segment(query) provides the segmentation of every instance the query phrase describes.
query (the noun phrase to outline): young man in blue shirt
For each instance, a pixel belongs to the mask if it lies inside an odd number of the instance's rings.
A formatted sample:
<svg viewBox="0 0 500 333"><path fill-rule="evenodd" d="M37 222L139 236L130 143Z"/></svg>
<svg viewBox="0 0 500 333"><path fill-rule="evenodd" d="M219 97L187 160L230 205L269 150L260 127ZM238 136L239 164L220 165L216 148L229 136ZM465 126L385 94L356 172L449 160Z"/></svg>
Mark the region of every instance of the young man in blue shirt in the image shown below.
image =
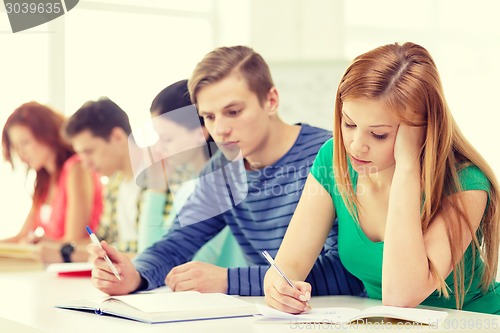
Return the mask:
<svg viewBox="0 0 500 333"><path fill-rule="evenodd" d="M125 256L103 242L103 250L96 246L89 246L88 250L93 257L95 266L92 276L92 283L99 289L111 295L122 294L159 287L165 283L174 291L196 290L202 292L216 292L244 295L263 295L263 277L269 267L261 252L266 249L272 256L276 254L297 204L310 168L319 149L331 136L328 131L303 124L293 125L287 124L278 117L279 98L268 67L261 56L248 47L236 46L218 48L206 55L195 69L188 83L191 98L205 122L205 126L222 151L239 151L242 158L243 180L226 181L220 188L211 181L209 176L224 168L226 175L242 175L238 170L231 169L230 160L221 151L212 157L204 171L205 181L201 181L180 212L173 227L162 239L135 258L133 263ZM314 287L315 295L343 294L360 295L364 290L362 283L345 270L340 261L337 250L337 225L330 232L323 248L307 279ZM249 263L249 267L223 268L206 263L189 262L199 247L216 235L227 224L239 243ZM102 258L107 253L122 276L121 282L115 277ZM226 187L231 195L231 199L219 193ZM236 188L243 184L246 192L240 194ZM311 227L314 227L314 217L311 217ZM228 203L224 209L218 209Z"/></svg>

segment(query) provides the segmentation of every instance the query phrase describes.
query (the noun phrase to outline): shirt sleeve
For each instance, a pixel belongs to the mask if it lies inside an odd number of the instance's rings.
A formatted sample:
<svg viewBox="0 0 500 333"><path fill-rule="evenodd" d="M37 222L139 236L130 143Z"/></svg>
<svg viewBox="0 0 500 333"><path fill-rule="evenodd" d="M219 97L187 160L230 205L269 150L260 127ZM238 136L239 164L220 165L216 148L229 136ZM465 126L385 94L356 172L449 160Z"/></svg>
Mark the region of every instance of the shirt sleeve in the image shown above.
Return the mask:
<svg viewBox="0 0 500 333"><path fill-rule="evenodd" d="M151 190L146 190L142 196L142 201L140 207L139 223L137 243L138 252L141 252L159 240L164 234L167 229L164 223L165 219L164 213L166 209L169 192L159 192Z"/></svg>
<svg viewBox="0 0 500 333"><path fill-rule="evenodd" d="M477 166L473 165L469 165L458 171L458 175L462 189L463 191L478 190L482 190L488 192L488 196L490 191L491 185L488 179L484 173Z"/></svg>
<svg viewBox="0 0 500 333"><path fill-rule="evenodd" d="M318 153L310 170L310 172L319 183L332 195L331 190L331 184L334 178L333 175L333 139L329 139L329 140L325 142L318 152Z"/></svg>
<svg viewBox="0 0 500 333"><path fill-rule="evenodd" d="M118 230L116 218L116 206L118 190L120 184L122 180L121 174L116 174L110 178L108 184L104 187L103 204L103 211L101 215L99 225L96 231L97 239L104 240L111 245L120 249L120 251L124 249L119 248Z"/></svg>
<svg viewBox="0 0 500 333"><path fill-rule="evenodd" d="M208 241L221 231L226 224L223 218L223 210L218 197L213 193L220 193L221 189L216 186L225 186L225 182L219 185L214 181L221 177L214 176L211 168L205 172L199 179L193 193L189 197L176 217L170 230L157 242L138 255L133 262L141 276L147 281L147 290L164 285L164 280L169 271L176 266L183 264L191 260L196 252ZM222 196L221 200L226 198Z"/></svg>
<svg viewBox="0 0 500 333"><path fill-rule="evenodd" d="M365 296L365 288L361 281L348 272L341 263L338 252L338 225L335 223L328 237L323 249L306 279L306 281L313 286L312 291L313 296L332 295L346 295ZM264 296L263 283L264 277L270 266L266 265L259 266L255 266L231 268L228 269L228 294L246 296Z"/></svg>
<svg viewBox="0 0 500 333"><path fill-rule="evenodd" d="M306 280L313 286L313 295L317 296L332 295L343 295L366 296L364 285L360 280L346 270L340 259L338 249L338 224L336 220L328 236L321 252Z"/></svg>
<svg viewBox="0 0 500 333"><path fill-rule="evenodd" d="M263 282L265 274L270 266L263 266L253 265L253 266L230 268L228 268L228 289L227 293L231 295L252 296L263 296Z"/></svg>
<svg viewBox="0 0 500 333"><path fill-rule="evenodd" d="M199 248L218 233L226 224L217 216L198 223L181 227L177 217L171 230L161 239L153 245L145 250L136 257L133 262L140 275L147 281L147 290L153 289L164 285L164 281L166 276L172 268L190 261Z"/></svg>

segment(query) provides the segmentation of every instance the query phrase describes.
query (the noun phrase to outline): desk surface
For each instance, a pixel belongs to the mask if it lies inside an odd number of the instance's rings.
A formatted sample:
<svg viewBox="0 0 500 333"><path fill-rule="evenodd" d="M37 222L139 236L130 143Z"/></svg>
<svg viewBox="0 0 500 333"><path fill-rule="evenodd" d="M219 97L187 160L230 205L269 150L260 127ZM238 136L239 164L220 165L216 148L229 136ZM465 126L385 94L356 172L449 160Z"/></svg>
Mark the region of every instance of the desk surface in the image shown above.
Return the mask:
<svg viewBox="0 0 500 333"><path fill-rule="evenodd" d="M9 332L36 333L42 332L59 333L84 333L118 332L122 333L161 332L236 332L241 333L294 332L298 330L315 331L340 331L341 327L332 325L279 323L263 323L253 317L173 323L150 325L112 317L100 316L88 313L58 309L53 305L66 301L101 297L105 294L92 287L89 278L62 278L43 272L22 272L18 273L0 273L0 332ZM404 327L393 324L391 326L374 323L365 325L351 326L349 330L353 329L357 332L372 332L376 329L394 329L402 331L430 331L434 332L447 331L482 331L497 332L500 325L500 317L469 312L447 310L450 314L439 327L426 326ZM345 296L330 296L328 297L313 297L310 303L314 307L339 306L363 309L370 306L381 305L380 301L376 300ZM244 297L244 300L256 303L264 303L263 297Z"/></svg>

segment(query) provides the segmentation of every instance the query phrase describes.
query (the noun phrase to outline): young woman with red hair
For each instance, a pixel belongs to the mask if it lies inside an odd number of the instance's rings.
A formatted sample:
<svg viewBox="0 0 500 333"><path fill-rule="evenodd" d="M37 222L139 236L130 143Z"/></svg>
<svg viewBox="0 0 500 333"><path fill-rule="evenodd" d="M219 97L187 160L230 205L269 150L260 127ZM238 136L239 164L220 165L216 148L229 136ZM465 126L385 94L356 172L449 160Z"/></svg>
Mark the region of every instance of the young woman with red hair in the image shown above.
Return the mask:
<svg viewBox="0 0 500 333"><path fill-rule="evenodd" d="M97 227L102 208L101 184L98 176L85 169L71 147L64 140L61 133L64 117L46 106L35 102L30 102L22 105L9 116L2 132L3 157L14 167L13 157L15 153L28 167L36 172L32 206L23 226L17 235L1 241L10 243L22 242L37 243L43 240L57 244L61 256L49 258L43 261L71 261L75 243L84 243L88 242L85 226Z"/></svg>
<svg viewBox="0 0 500 333"><path fill-rule="evenodd" d="M296 313L307 310L311 286L303 281L321 250L329 231L337 219L339 232L338 245L340 258L345 268L362 281L369 297L382 300L385 305L412 307L420 304L488 313L500 314L500 284L494 280L497 272L499 246L500 198L498 182L490 166L464 137L449 111L435 63L426 49L413 43L385 45L356 57L343 76L336 95L334 137L320 149L305 185L301 198L275 260L295 282L299 290L294 290L273 270L268 270L264 282L267 304L284 311Z"/></svg>

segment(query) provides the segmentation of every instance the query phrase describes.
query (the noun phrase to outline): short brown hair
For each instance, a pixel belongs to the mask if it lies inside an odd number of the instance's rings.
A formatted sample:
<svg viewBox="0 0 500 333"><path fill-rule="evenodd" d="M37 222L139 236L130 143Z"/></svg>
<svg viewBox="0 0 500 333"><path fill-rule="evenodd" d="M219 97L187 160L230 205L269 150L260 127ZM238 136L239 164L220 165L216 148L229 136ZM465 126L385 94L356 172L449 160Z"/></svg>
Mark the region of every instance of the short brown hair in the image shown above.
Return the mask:
<svg viewBox="0 0 500 333"><path fill-rule="evenodd" d="M220 81L236 71L242 74L246 81L250 90L256 94L261 106L266 99L268 92L274 85L268 65L261 56L252 49L245 46L234 46L232 47L221 47L214 50L209 53L198 63L191 76L188 82L188 87L192 102L197 105L197 95L200 89L207 85Z"/></svg>

